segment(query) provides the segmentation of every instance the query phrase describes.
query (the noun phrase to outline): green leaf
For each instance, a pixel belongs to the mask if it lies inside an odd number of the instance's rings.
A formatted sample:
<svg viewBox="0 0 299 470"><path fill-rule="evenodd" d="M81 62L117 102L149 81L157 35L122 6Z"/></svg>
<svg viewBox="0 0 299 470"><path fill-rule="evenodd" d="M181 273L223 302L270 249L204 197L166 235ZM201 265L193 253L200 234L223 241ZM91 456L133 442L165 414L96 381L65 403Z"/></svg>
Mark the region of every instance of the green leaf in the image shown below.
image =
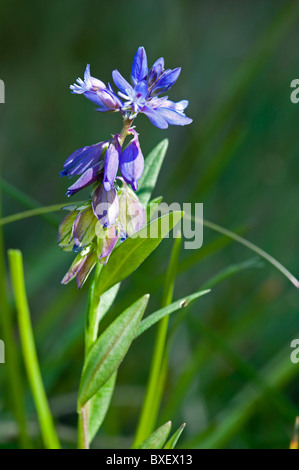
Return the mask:
<svg viewBox="0 0 299 470"><path fill-rule="evenodd" d="M183 215L183 212L177 211L172 213L167 214L162 217L155 220L137 232L132 236L128 238L113 251L108 263L101 271L98 279L97 292L99 296L113 286L129 276L133 272L137 269L140 265L160 243L173 227L179 222Z"/></svg>
<svg viewBox="0 0 299 470"><path fill-rule="evenodd" d="M91 348L86 359L83 370L79 389L78 404L78 412L82 406L94 396L97 392L110 378L117 369L126 354L133 339L142 316L148 303L149 295L146 294L129 307L119 316L112 323L100 336Z"/></svg>
<svg viewBox="0 0 299 470"><path fill-rule="evenodd" d="M171 421L169 421L163 425L153 432L150 436L137 446L133 448L135 449L162 449L167 439L171 429L171 425L172 425Z"/></svg>
<svg viewBox="0 0 299 470"><path fill-rule="evenodd" d="M188 296L182 298L161 309L160 309L143 319L139 325L135 337L136 338L156 323L164 317L181 309L187 306L192 302L204 295L210 292L210 288L205 290L201 290L195 293Z"/></svg>
<svg viewBox="0 0 299 470"><path fill-rule="evenodd" d="M110 378L91 399L89 405L89 426L88 431L89 439L89 443L91 443L103 422L109 407L113 392L114 391L117 374L115 371Z"/></svg>
<svg viewBox="0 0 299 470"><path fill-rule="evenodd" d="M186 425L186 423L183 423L173 435L172 435L163 448L166 449L174 449L176 444Z"/></svg>
<svg viewBox="0 0 299 470"><path fill-rule="evenodd" d="M152 150L145 160L145 164L143 173L138 183L140 189L136 192L141 202L146 206L147 206L154 188L167 150L168 146L168 139L164 139Z"/></svg>

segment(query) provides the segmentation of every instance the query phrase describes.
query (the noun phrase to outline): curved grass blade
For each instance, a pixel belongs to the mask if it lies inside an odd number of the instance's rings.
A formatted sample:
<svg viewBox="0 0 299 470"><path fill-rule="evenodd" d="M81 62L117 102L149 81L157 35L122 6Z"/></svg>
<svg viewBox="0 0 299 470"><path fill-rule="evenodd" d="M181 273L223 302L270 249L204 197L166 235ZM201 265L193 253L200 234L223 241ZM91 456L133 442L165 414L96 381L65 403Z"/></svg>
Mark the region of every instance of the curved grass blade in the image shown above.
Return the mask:
<svg viewBox="0 0 299 470"><path fill-rule="evenodd" d="M191 216L191 220L195 221L197 223L201 223L205 226L234 240L248 248L256 253L267 261L271 264L277 269L297 288L299 288L299 280L279 262L277 260L262 249L246 239L220 226L205 219L199 219L195 217ZM187 214L185 217L189 217Z"/></svg>
<svg viewBox="0 0 299 470"><path fill-rule="evenodd" d="M40 207L14 214L0 219L0 225L3 225L21 220L27 218L39 215L41 216L45 214L54 212L59 211L64 207L66 206L66 203L62 204L57 204L44 207ZM58 225L59 223L59 219L55 225L59 226Z"/></svg>
<svg viewBox="0 0 299 470"><path fill-rule="evenodd" d="M86 359L83 370L79 389L78 404L78 413L82 408L109 379L118 368L120 364L127 352L131 343L134 338L139 323L148 303L149 295L147 294L139 299L119 316L114 321L100 336L91 348Z"/></svg>
<svg viewBox="0 0 299 470"><path fill-rule="evenodd" d="M146 439L140 444L137 446L133 448L135 449L162 449L167 439L171 429L172 424L171 421L169 421L160 427L155 431Z"/></svg>

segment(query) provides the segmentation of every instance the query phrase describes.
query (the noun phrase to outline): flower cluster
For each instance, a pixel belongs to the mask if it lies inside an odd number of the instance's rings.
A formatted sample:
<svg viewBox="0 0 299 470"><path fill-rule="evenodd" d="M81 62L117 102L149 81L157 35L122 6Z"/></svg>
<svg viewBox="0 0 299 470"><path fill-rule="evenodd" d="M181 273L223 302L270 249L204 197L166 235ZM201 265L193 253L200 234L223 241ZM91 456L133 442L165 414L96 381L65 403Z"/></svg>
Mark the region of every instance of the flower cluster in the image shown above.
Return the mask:
<svg viewBox="0 0 299 470"><path fill-rule="evenodd" d="M114 83L119 90L117 95L109 83L107 86L100 80L90 75L90 65L85 68L84 80L78 78L76 83L70 86L73 94L81 94L97 105L96 110L102 112L120 112L123 117L123 128L120 134L113 135L111 139L78 149L68 157L61 172L61 176L79 177L68 189L67 196L72 196L85 187L92 185L90 199L85 203L67 207L70 211L59 227L58 243L63 250L76 252L77 256L62 281L64 285L75 277L80 288L97 262L106 264L115 245L142 228L146 221L145 210L135 193L138 188L138 181L142 175L144 167L144 160L139 141L139 136L132 123L139 113L144 113L155 126L164 129L170 125L186 125L193 121L183 113L189 102L185 100L176 103L169 100L167 96L159 97L162 93L167 92L177 80L181 69L164 69L164 58L158 59L149 71L144 47L139 47L134 58L131 73L131 84L115 69L112 74ZM124 140L130 138L128 143L124 148ZM119 169L121 177L117 176Z"/></svg>

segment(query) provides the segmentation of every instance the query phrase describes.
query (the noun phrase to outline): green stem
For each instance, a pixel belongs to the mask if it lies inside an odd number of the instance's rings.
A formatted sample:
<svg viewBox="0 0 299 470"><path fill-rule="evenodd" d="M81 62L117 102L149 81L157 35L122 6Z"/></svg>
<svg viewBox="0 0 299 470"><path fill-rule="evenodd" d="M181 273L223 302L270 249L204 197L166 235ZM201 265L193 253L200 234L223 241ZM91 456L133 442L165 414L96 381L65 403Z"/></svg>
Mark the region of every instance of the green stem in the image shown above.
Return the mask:
<svg viewBox="0 0 299 470"><path fill-rule="evenodd" d="M22 254L19 250L8 250L11 275L17 310L21 342L26 370L35 403L40 424L42 437L46 448L53 449L61 448L55 429L43 384L37 356L31 322L24 280L24 276Z"/></svg>
<svg viewBox="0 0 299 470"><path fill-rule="evenodd" d="M0 226L3 225L13 222L14 222L27 218L34 216L41 215L54 212L56 211L60 211L62 208L66 206L66 203L62 204L57 204L44 207L41 207L33 209L27 211L23 211L19 213L8 216L1 219L0 220ZM58 224L57 222L56 227Z"/></svg>
<svg viewBox="0 0 299 470"><path fill-rule="evenodd" d="M169 318L168 316L162 319L159 323L154 348L147 387L144 402L142 408L134 442L133 447L137 446L145 439L149 436L154 429L161 402L167 369L167 353L165 348ZM179 233L179 237L175 239L166 276L165 286L162 301L162 308L170 304L172 301L179 254L181 245L181 236Z"/></svg>
<svg viewBox="0 0 299 470"><path fill-rule="evenodd" d="M100 299L94 287L97 285L97 279L102 268L102 265L97 265L97 269L90 289L86 320L85 337L85 358L96 340L98 336L99 323L100 319ZM89 431L89 401L80 409L78 424L78 449L89 449L89 436L88 438ZM122 147L126 138L129 133L129 129L132 124L133 120L125 118L124 121L123 127L120 134L119 139L120 146Z"/></svg>
<svg viewBox="0 0 299 470"><path fill-rule="evenodd" d="M240 236L218 225L208 221L204 219L200 219L193 217L192 218L195 222L200 223L207 227L232 239L245 246L256 253L267 261L271 264L277 269L297 288L299 288L299 280L286 269L283 265L270 255L262 249Z"/></svg>
<svg viewBox="0 0 299 470"><path fill-rule="evenodd" d="M4 243L2 230L0 226L0 304L3 333L3 337L5 345L5 354L7 358L7 375L11 397L11 403L16 420L18 424L20 445L23 448L28 448L32 447L27 433L26 418L24 404L24 389L23 385L18 354L14 338L11 307L9 303L5 281L6 277L6 267L4 251ZM1 212L1 199L0 201L0 214Z"/></svg>

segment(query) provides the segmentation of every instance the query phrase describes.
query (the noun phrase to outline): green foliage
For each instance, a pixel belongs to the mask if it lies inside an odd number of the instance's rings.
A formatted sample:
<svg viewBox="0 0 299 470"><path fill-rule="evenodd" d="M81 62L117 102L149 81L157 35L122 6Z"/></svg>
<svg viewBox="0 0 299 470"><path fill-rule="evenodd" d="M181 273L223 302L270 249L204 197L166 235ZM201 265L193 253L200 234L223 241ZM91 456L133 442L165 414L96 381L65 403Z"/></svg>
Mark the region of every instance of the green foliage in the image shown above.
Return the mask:
<svg viewBox="0 0 299 470"><path fill-rule="evenodd" d="M123 312L99 337L90 350L85 361L79 388L78 403L78 412L85 405L110 378L116 371L124 357L136 333L137 328L148 302L149 295L145 295Z"/></svg>
<svg viewBox="0 0 299 470"><path fill-rule="evenodd" d="M184 429L186 425L186 423L183 423L177 430L169 439L166 443L163 448L166 449L174 449Z"/></svg>
<svg viewBox="0 0 299 470"><path fill-rule="evenodd" d="M163 238L167 235L172 228L179 222L184 213L176 211L165 215L155 220L137 232L132 236L128 238L120 245L115 249L109 259L109 263L102 269L98 278L96 289L99 296L114 285L125 279L140 266L140 265L161 242Z"/></svg>
<svg viewBox="0 0 299 470"><path fill-rule="evenodd" d="M163 425L156 430L147 438L141 443L137 446L133 448L137 449L162 449L167 439L171 429L172 424L170 420Z"/></svg>
<svg viewBox="0 0 299 470"><path fill-rule="evenodd" d="M103 422L108 411L114 389L117 376L117 372L114 372L110 378L98 391L91 399L89 403L89 423L88 432L89 442L91 443Z"/></svg>
<svg viewBox="0 0 299 470"><path fill-rule="evenodd" d="M211 290L207 289L205 290L201 290L195 293L182 298L178 300L163 308L156 311L142 320L138 327L135 338L137 337L154 325L160 320L165 317L181 309L188 307L192 302L206 294Z"/></svg>

